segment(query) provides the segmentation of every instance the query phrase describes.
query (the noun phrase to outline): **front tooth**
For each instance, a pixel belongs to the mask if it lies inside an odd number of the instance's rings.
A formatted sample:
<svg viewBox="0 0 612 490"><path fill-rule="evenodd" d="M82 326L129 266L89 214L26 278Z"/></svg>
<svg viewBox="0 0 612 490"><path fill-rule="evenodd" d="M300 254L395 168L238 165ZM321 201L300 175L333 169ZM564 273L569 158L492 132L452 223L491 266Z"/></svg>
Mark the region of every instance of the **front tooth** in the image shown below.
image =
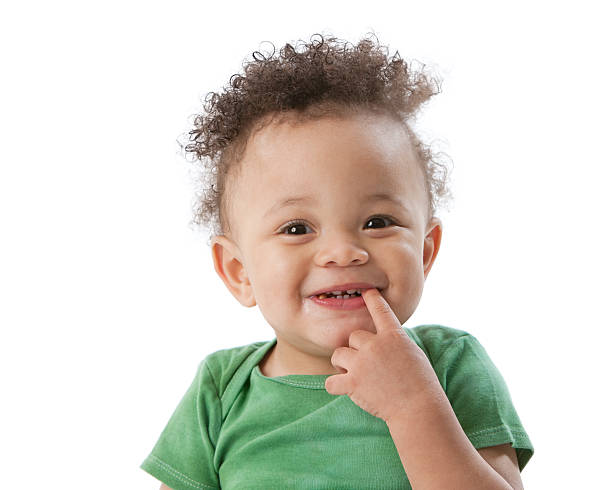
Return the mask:
<svg viewBox="0 0 612 490"><path fill-rule="evenodd" d="M352 294L357 292L359 290L355 289L353 289L345 291L349 294Z"/></svg>
<svg viewBox="0 0 612 490"><path fill-rule="evenodd" d="M338 295L342 293L342 291L333 291L331 292L335 295Z"/></svg>

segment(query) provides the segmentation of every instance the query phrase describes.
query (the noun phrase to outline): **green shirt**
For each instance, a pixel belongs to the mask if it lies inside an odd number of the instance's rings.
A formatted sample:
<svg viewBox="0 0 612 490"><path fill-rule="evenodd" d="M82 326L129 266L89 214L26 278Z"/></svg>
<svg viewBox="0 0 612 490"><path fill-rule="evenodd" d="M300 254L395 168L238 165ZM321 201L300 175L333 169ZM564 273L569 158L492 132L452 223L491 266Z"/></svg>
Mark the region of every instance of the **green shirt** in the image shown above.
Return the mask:
<svg viewBox="0 0 612 490"><path fill-rule="evenodd" d="M328 375L289 375L269 378L261 373L258 364L277 340L272 340L213 352L200 363L195 378L141 468L175 490L222 488L226 490L243 489L411 489L386 423L360 408L346 395L330 395L323 386ZM464 331L438 325L423 325L404 329L427 355L465 433L476 449L507 443L515 448L521 472L533 454L533 447L514 408L508 389L501 375L477 339Z"/></svg>

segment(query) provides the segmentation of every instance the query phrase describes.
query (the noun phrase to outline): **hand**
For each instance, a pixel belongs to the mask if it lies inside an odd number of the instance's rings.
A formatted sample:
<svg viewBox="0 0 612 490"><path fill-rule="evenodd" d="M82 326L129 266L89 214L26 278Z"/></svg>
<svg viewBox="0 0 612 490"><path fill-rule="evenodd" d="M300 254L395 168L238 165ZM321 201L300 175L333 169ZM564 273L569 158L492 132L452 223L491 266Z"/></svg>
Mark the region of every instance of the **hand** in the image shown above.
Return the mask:
<svg viewBox="0 0 612 490"><path fill-rule="evenodd" d="M325 385L327 392L333 395L347 394L353 402L369 413L388 422L430 402L437 401L442 396L446 396L426 355L406 334L392 309L377 289L362 290L362 296L373 319L376 333L364 330L356 330L349 335L349 347L340 347L335 350L331 358L332 365L347 372L327 377Z"/></svg>

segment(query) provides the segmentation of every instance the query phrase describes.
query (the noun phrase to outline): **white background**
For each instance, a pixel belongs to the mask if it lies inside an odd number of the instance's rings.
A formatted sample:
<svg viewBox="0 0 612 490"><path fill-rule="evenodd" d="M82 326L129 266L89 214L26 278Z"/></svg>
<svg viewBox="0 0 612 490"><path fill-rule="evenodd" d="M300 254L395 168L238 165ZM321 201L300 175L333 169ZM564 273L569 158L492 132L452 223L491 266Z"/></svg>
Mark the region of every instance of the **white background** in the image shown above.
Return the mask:
<svg viewBox="0 0 612 490"><path fill-rule="evenodd" d="M319 31L355 42L371 30L394 53L423 62L443 78L442 91L423 111L419 130L453 158L452 189L456 198L449 212L443 212L444 231L441 251L428 279L419 309L404 326L435 322L468 331L479 339L505 378L520 417L536 449L522 476L526 489L602 488L608 481L609 442L608 365L610 340L609 285L611 236L609 230L611 77L607 18L601 2L321 2L187 2L125 1L83 2L20 2L0 10L0 139L0 296L2 403L0 456L3 488L154 489L160 484L139 468L192 379L199 361L214 350L274 338L258 308L242 308L215 274L205 234L189 228L194 191L189 164L181 158L176 139L186 129L207 91L219 91L254 50L304 39Z"/></svg>

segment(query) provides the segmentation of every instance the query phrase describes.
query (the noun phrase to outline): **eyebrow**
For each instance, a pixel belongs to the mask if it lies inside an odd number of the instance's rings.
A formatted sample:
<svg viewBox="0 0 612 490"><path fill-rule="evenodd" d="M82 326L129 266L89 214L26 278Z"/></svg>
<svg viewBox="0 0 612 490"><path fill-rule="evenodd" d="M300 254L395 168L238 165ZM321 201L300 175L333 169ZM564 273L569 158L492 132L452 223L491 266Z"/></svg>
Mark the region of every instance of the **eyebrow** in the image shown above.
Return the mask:
<svg viewBox="0 0 612 490"><path fill-rule="evenodd" d="M301 196L285 198L274 204L263 216L266 217L275 212L283 208L297 205L301 203L312 203L316 200L311 196L305 195L307 196ZM382 193L371 194L364 199L363 202L381 201L384 200L392 202L406 209L404 203L396 197L390 194L382 192Z"/></svg>

